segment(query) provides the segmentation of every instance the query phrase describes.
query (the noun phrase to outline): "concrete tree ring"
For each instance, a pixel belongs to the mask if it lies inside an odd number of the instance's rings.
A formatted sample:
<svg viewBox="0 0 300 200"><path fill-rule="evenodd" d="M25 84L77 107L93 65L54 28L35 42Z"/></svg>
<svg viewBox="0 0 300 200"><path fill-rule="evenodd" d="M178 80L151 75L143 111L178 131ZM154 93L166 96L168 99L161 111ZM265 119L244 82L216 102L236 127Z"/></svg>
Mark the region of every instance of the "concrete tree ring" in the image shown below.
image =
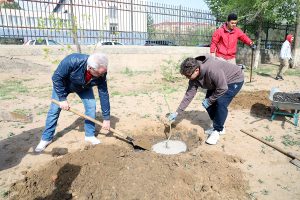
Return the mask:
<svg viewBox="0 0 300 200"><path fill-rule="evenodd" d="M182 153L187 151L187 147L185 143L181 141L177 140L168 140L170 141L165 140L163 141L158 143L152 146L152 150L157 153L161 154L172 155Z"/></svg>

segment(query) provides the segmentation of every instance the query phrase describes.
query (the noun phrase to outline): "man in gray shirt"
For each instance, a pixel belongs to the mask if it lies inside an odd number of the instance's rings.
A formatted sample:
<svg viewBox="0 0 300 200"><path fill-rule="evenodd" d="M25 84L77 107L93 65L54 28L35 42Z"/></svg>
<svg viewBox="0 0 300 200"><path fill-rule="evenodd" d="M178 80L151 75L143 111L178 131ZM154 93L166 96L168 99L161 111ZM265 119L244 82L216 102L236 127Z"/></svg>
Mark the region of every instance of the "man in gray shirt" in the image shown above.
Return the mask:
<svg viewBox="0 0 300 200"><path fill-rule="evenodd" d="M174 121L178 115L182 113L185 110L192 100L197 92L198 86L207 90L206 96L201 105L206 109L213 124L212 129L205 131L209 136L205 143L212 144L216 144L220 136L225 133L224 126L228 113L228 106L232 100L240 90L244 82L244 76L242 70L239 66L227 62L209 55L205 55L203 56L199 56L195 58L187 58L181 63L180 73L189 79L189 83L188 88L176 112L170 114L168 118L170 121Z"/></svg>

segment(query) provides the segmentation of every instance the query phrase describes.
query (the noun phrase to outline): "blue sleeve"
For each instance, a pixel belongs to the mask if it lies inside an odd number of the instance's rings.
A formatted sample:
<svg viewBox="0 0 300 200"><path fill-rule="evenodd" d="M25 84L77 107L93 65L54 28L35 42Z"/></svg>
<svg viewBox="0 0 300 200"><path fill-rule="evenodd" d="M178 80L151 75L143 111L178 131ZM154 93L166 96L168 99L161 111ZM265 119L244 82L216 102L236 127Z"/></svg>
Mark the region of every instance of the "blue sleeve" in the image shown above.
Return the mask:
<svg viewBox="0 0 300 200"><path fill-rule="evenodd" d="M53 87L57 94L59 99L59 101L65 101L68 95L67 89L65 85L64 84L64 80L68 77L72 70L72 65L70 61L69 62L69 57L66 57L66 58L62 60L60 64L59 64L52 77L53 85Z"/></svg>
<svg viewBox="0 0 300 200"><path fill-rule="evenodd" d="M98 93L99 95L101 108L102 112L102 116L104 120L109 120L110 118L110 106L109 95L107 85L106 74L103 79L99 82L98 87Z"/></svg>

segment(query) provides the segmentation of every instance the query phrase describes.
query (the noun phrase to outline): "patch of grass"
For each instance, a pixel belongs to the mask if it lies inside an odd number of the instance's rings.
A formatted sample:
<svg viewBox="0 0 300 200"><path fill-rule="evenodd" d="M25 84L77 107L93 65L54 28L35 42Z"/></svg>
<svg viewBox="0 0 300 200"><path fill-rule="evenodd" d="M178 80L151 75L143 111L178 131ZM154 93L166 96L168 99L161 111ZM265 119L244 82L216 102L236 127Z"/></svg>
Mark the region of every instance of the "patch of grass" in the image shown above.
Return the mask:
<svg viewBox="0 0 300 200"><path fill-rule="evenodd" d="M39 108L37 113L35 114L39 115L43 115L47 113L48 111L48 106L44 106L43 108Z"/></svg>
<svg viewBox="0 0 300 200"><path fill-rule="evenodd" d="M7 198L9 196L10 192L11 191L1 191L0 193L2 198Z"/></svg>
<svg viewBox="0 0 300 200"><path fill-rule="evenodd" d="M170 94L178 91L178 88L173 86L174 85L164 85L162 88L163 93L166 94Z"/></svg>
<svg viewBox="0 0 300 200"><path fill-rule="evenodd" d="M267 136L263 139L269 142L274 142L274 137L272 136Z"/></svg>
<svg viewBox="0 0 300 200"><path fill-rule="evenodd" d="M22 81L18 80L8 80L6 81L1 83L0 86L0 100L11 99L16 98L16 95L22 93L20 94L26 93L28 92L28 88L25 86L24 86Z"/></svg>
<svg viewBox="0 0 300 200"><path fill-rule="evenodd" d="M127 67L122 71L121 70L121 74L122 74L126 75L130 77L134 75L134 71L130 69Z"/></svg>
<svg viewBox="0 0 300 200"><path fill-rule="evenodd" d="M15 134L13 132L9 132L9 133L7 137L13 137Z"/></svg>
<svg viewBox="0 0 300 200"><path fill-rule="evenodd" d="M258 181L260 184L264 183L264 180L263 182L260 178Z"/></svg>
<svg viewBox="0 0 300 200"><path fill-rule="evenodd" d="M56 59L57 60L53 60L52 63L53 64L58 65L60 62L60 60Z"/></svg>
<svg viewBox="0 0 300 200"><path fill-rule="evenodd" d="M180 60L175 61L171 59L167 59L169 60L163 60L163 64L160 66L161 72L162 75L164 80L170 82L174 82L180 78L181 76L179 72L180 68L180 65L183 59L178 59Z"/></svg>
<svg viewBox="0 0 300 200"><path fill-rule="evenodd" d="M261 194L265 195L269 195L269 191L265 189L264 188L261 192L260 190Z"/></svg>
<svg viewBox="0 0 300 200"><path fill-rule="evenodd" d="M265 154L265 146L263 145L261 146L262 150L261 148L261 153Z"/></svg>
<svg viewBox="0 0 300 200"><path fill-rule="evenodd" d="M300 141L294 139L292 136L288 135L283 135L285 136L282 136L283 141L281 142L286 146L292 146L296 145L300 146Z"/></svg>
<svg viewBox="0 0 300 200"><path fill-rule="evenodd" d="M26 115L27 116L31 114L31 110L27 109L16 109L12 112L22 115Z"/></svg>
<svg viewBox="0 0 300 200"><path fill-rule="evenodd" d="M149 118L150 116L150 114L146 114L142 116L140 117L142 118Z"/></svg>
<svg viewBox="0 0 300 200"><path fill-rule="evenodd" d="M21 80L25 82L34 80L34 78L28 78Z"/></svg>
<svg viewBox="0 0 300 200"><path fill-rule="evenodd" d="M300 77L300 69L288 69L285 73L285 75L294 76L296 76Z"/></svg>
<svg viewBox="0 0 300 200"><path fill-rule="evenodd" d="M274 74L277 68L276 68L269 66L265 66L263 67L258 67L258 69L254 70L254 74L255 73L258 75L264 76L268 76Z"/></svg>
<svg viewBox="0 0 300 200"><path fill-rule="evenodd" d="M114 92L110 93L110 96L114 97L115 96L120 96L121 94L121 93L117 91L112 91Z"/></svg>

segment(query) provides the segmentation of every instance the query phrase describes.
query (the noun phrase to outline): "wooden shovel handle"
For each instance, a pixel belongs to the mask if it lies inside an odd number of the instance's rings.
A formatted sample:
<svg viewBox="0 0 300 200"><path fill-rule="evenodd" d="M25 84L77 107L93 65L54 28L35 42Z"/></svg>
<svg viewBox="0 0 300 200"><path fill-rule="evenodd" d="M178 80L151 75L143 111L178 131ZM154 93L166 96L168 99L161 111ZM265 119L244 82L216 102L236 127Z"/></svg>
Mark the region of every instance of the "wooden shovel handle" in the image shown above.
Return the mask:
<svg viewBox="0 0 300 200"><path fill-rule="evenodd" d="M74 109L73 109L70 107L68 111L69 111L77 115L86 119L95 123L96 124L101 125L99 126L103 127L103 123L88 116ZM128 140L128 137L126 136L121 132L115 129L111 128L110 127L110 131L111 131L119 137L123 139ZM58 105L59 107L60 103L59 105L60 102L54 99L52 99L52 102Z"/></svg>
<svg viewBox="0 0 300 200"><path fill-rule="evenodd" d="M242 129L243 130L239 130L242 132L254 138L267 145L275 149L285 155L293 159L295 159L300 160L300 159L293 155L294 154L289 153L278 147L266 141L261 139L262 138L259 138L256 136Z"/></svg>

